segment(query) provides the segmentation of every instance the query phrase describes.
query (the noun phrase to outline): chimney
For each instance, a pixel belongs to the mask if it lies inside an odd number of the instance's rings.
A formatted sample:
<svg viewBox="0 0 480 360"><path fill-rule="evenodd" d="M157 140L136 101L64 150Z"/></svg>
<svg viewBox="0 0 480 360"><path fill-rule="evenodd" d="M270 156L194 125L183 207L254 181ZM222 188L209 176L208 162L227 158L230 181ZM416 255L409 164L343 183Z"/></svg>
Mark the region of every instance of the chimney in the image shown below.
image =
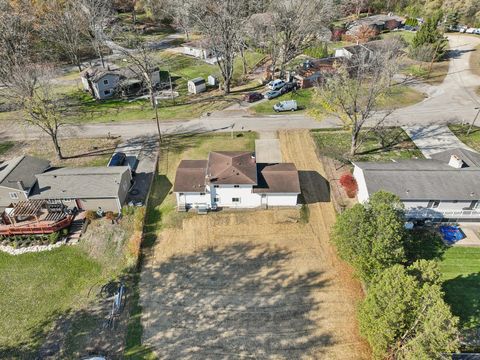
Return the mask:
<svg viewBox="0 0 480 360"><path fill-rule="evenodd" d="M457 169L461 169L462 168L464 164L463 160L462 160L456 155L451 155L450 161L449 161L448 165L452 167Z"/></svg>
<svg viewBox="0 0 480 360"><path fill-rule="evenodd" d="M24 186L23 181L17 181L17 184L19 188L21 191L25 191L25 187Z"/></svg>

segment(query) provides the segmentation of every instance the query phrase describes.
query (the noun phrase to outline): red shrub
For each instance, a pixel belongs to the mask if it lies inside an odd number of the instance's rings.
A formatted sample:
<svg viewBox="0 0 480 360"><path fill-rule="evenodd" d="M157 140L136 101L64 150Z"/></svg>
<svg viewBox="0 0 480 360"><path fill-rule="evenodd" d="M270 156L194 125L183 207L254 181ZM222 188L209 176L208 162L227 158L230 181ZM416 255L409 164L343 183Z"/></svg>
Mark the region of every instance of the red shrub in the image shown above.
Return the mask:
<svg viewBox="0 0 480 360"><path fill-rule="evenodd" d="M345 190L349 198L354 198L356 195L358 188L358 187L357 183L355 179L350 173L346 173L340 177L340 183Z"/></svg>

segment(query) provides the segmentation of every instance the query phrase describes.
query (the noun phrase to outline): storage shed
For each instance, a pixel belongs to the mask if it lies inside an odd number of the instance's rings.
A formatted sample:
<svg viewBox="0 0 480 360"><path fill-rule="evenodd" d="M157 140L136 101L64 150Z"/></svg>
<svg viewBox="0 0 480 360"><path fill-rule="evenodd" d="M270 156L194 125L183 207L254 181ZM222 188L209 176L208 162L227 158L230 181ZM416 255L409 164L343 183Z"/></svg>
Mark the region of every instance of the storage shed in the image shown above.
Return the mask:
<svg viewBox="0 0 480 360"><path fill-rule="evenodd" d="M197 94L206 91L206 81L202 78L199 77L188 81L187 86L188 84L188 92L193 94Z"/></svg>

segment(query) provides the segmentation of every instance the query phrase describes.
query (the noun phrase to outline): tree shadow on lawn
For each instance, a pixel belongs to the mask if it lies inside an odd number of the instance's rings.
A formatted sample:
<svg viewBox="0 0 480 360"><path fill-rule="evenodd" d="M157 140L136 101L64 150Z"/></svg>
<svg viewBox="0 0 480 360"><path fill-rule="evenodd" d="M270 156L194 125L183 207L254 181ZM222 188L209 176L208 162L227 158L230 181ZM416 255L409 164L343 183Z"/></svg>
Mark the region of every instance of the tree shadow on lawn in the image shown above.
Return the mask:
<svg viewBox="0 0 480 360"><path fill-rule="evenodd" d="M409 237L406 246L406 255L409 264L419 260L423 259L428 260L441 260L448 247L443 241L440 235L435 230L426 228L415 228L409 232Z"/></svg>
<svg viewBox="0 0 480 360"><path fill-rule="evenodd" d="M330 285L321 272L310 271L300 275L295 275L285 269L285 264L291 261L291 253L287 250L266 245L253 245L241 243L234 243L225 247L214 247L190 254L174 255L158 265L146 263L142 273L140 287L140 305L143 310L142 316L144 345L153 348L162 359L232 357L267 357L291 359L307 356L318 357L335 343L333 335L319 327L320 318L318 314L321 304L314 294Z"/></svg>
<svg viewBox="0 0 480 360"><path fill-rule="evenodd" d="M460 317L461 328L478 328L480 323L480 272L467 275L460 275L453 279L447 280L443 283L443 288L445 292L445 300L451 307L453 314Z"/></svg>

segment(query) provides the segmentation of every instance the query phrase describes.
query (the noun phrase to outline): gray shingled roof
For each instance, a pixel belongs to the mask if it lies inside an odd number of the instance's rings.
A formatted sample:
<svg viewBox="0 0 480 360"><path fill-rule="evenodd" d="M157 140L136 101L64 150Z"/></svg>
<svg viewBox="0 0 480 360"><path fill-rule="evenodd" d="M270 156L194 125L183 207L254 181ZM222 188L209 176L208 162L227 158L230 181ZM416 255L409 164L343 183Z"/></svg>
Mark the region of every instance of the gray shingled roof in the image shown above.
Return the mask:
<svg viewBox="0 0 480 360"><path fill-rule="evenodd" d="M74 168L65 168L55 169L44 173L37 176L38 181L33 191L32 198L50 199L67 198L113 198L117 197L121 183L122 176L130 169L126 166L118 166L114 167L96 167Z"/></svg>
<svg viewBox="0 0 480 360"><path fill-rule="evenodd" d="M27 190L33 187L36 181L36 175L42 173L50 167L50 161L26 155L23 155L4 162L0 164L0 186L21 190ZM20 181L23 185L23 189L22 189L19 183Z"/></svg>
<svg viewBox="0 0 480 360"><path fill-rule="evenodd" d="M456 148L458 149L453 149L444 151L431 155L431 158L445 163L449 162L452 155L456 156L463 160L466 166L471 167L480 167L480 154L466 149L460 148Z"/></svg>
<svg viewBox="0 0 480 360"><path fill-rule="evenodd" d="M354 164L363 170L366 183L369 194L382 190L388 191L397 195L403 200L452 200L467 201L480 199L480 167L468 167L460 169L453 168L444 162L432 159L433 160L409 160L385 163L359 162Z"/></svg>

